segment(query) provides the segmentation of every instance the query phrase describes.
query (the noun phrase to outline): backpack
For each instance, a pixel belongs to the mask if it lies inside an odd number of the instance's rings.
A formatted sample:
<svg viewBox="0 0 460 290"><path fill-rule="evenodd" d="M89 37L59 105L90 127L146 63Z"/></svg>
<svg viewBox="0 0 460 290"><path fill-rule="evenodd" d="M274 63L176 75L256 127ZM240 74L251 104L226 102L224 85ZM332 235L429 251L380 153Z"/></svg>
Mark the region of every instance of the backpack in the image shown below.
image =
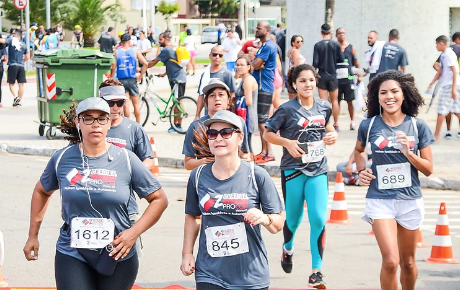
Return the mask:
<svg viewBox="0 0 460 290"><path fill-rule="evenodd" d="M184 47L177 47L175 50L177 60L171 58L170 61L172 61L177 64L181 67L184 67L189 63L190 59L190 52Z"/></svg>

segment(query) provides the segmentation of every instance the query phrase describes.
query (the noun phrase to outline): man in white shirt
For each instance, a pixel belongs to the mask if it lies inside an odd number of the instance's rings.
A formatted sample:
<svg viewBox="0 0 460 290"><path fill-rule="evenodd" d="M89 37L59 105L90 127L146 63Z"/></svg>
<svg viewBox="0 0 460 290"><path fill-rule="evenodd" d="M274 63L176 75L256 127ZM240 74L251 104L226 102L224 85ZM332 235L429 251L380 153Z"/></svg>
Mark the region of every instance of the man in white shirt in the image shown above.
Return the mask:
<svg viewBox="0 0 460 290"><path fill-rule="evenodd" d="M447 114L450 112L456 115L460 120L460 104L459 93L460 93L458 77L459 77L459 66L456 54L447 44L448 40L446 36L442 35L436 39L436 46L437 50L442 52L440 65L442 70L441 75L436 75L428 88L430 90L432 86L440 77L441 87L438 99L438 106L437 110L438 116L434 136L436 139L435 143L439 143L439 136L441 128Z"/></svg>
<svg viewBox="0 0 460 290"><path fill-rule="evenodd" d="M235 64L238 56L238 52L239 52L241 48L241 44L242 44L239 38L235 36L233 31L229 30L227 33L227 38L224 39L222 43L222 47L224 52L224 57L227 69L232 72L235 72Z"/></svg>

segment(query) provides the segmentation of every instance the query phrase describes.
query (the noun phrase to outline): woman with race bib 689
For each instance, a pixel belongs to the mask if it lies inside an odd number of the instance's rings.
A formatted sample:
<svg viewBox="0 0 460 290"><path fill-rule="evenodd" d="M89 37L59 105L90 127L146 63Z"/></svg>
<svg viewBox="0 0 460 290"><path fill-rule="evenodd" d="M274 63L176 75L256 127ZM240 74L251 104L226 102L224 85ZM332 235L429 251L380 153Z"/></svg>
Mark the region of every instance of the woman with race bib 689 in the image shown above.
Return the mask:
<svg viewBox="0 0 460 290"><path fill-rule="evenodd" d="M366 197L366 203L362 219L371 224L382 255L382 266L380 274L381 289L388 290L398 290L397 270L399 265L401 269L400 281L403 290L414 290L417 274L415 255L416 245L420 227L425 213L418 172L419 171L428 176L433 172L433 164L431 146L435 139L427 124L421 119L415 118L423 100L415 86L413 77L394 70L376 75L368 85L368 100L367 104L368 118L361 123L358 132L356 147L354 153L359 175L360 184L369 187ZM372 152L373 160L371 168L366 168L366 154L370 148Z"/></svg>

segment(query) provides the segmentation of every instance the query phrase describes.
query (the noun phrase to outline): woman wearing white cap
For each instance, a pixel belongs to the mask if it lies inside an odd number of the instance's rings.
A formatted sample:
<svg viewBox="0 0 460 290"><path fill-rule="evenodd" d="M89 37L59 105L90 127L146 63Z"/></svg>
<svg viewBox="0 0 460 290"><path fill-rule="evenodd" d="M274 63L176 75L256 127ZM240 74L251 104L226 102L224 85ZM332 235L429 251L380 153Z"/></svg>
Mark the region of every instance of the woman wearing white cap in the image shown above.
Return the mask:
<svg viewBox="0 0 460 290"><path fill-rule="evenodd" d="M70 145L56 152L49 162L35 188L32 195L29 237L24 248L24 253L27 260L37 260L39 247L38 233L50 198L55 190L60 189L61 197L62 216L64 220L56 246L55 267L56 284L58 289L73 290L104 289L131 289L137 275L139 264L134 244L138 236L157 222L168 204L165 194L159 183L133 153L106 142L106 136L110 126L109 119L110 109L106 101L100 98L89 98L81 101L77 108L72 104L71 110L61 117L61 130L69 135L66 139L70 141ZM135 192L150 203L138 222L131 227L127 210L130 197Z"/></svg>
<svg viewBox="0 0 460 290"><path fill-rule="evenodd" d="M239 147L243 143L242 123L239 117L227 110L220 110L204 123L207 128L206 134L207 140L202 146L209 149L210 153L214 155L214 162L200 166L191 172L188 184L185 211L184 237L181 270L183 274L187 276L195 272L196 290L225 289L268 289L270 280L267 255L261 232L261 225L274 234L281 230L284 222L283 206L273 182L266 171L240 159L238 155ZM193 251L198 232L200 233L198 251L195 262Z"/></svg>

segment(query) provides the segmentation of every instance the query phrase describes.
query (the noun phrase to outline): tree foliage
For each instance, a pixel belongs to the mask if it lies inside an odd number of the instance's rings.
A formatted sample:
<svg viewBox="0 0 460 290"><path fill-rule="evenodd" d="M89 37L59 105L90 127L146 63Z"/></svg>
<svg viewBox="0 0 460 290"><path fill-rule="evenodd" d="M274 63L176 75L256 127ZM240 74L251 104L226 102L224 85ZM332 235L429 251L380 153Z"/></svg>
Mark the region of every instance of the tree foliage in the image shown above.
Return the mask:
<svg viewBox="0 0 460 290"><path fill-rule="evenodd" d="M50 15L51 25L54 26L59 23L64 19L68 17L70 10L69 0L50 0ZM30 22L37 22L39 25L42 24L46 26L46 0L34 0L28 2L30 14ZM4 3L0 6L4 13L4 17L12 22L17 25L20 25L20 10L16 8L13 1L1 1ZM25 12L24 15L25 18Z"/></svg>
<svg viewBox="0 0 460 290"><path fill-rule="evenodd" d="M117 0L115 4L104 6L105 0L70 0L70 10L69 17L65 20L64 27L73 30L75 25L81 25L85 41L85 46L92 46L94 42L93 38L99 30L102 24L106 23L106 18L116 21L125 22L125 20L119 12L121 8L121 4Z"/></svg>
<svg viewBox="0 0 460 290"><path fill-rule="evenodd" d="M161 13L165 19L165 20L167 23L167 27L170 28L170 19L172 15L173 14L179 11L180 7L176 4L168 3L164 0L160 2L160 3L158 6L157 11Z"/></svg>
<svg viewBox="0 0 460 290"><path fill-rule="evenodd" d="M325 23L329 24L332 29L334 28L334 22L333 15L334 17L335 0L326 0L325 3L326 3L325 8Z"/></svg>
<svg viewBox="0 0 460 290"><path fill-rule="evenodd" d="M204 18L215 16L220 17L237 18L237 12L239 8L239 0L209 0L205 1L193 1L193 4L197 4L199 8L198 7L201 17Z"/></svg>

